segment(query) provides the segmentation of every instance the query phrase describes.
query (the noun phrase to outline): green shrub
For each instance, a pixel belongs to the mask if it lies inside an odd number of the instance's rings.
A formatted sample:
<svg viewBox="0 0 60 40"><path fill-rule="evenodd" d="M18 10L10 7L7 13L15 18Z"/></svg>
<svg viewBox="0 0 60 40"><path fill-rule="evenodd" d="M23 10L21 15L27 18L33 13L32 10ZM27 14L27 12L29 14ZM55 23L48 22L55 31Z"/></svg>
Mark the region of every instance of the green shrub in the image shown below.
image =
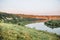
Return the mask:
<svg viewBox="0 0 60 40"><path fill-rule="evenodd" d="M56 28L60 27L60 20L51 20L47 22L45 22L45 25L51 28Z"/></svg>

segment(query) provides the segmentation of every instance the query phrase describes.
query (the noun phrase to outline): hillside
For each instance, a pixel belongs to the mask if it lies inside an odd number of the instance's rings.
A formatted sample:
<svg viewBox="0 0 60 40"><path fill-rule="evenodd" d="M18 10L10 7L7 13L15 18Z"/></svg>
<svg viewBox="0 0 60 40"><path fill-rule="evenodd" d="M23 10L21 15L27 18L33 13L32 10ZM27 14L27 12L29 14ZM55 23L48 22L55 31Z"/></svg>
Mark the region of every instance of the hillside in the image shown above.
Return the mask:
<svg viewBox="0 0 60 40"><path fill-rule="evenodd" d="M14 24L1 23L0 24L0 40L60 40L58 36L54 34L48 33L49 32L40 31L33 29L27 28L23 26L21 26Z"/></svg>
<svg viewBox="0 0 60 40"><path fill-rule="evenodd" d="M45 15L32 15L20 14L16 14L10 13L0 12L1 15L1 13L6 14L18 16L21 18L33 18L38 20L36 21L40 21L44 22L50 20L60 20L60 16L56 15L47 15L49 16Z"/></svg>
<svg viewBox="0 0 60 40"><path fill-rule="evenodd" d="M21 25L23 25L34 22L38 20L39 20L41 19L33 18L22 18L21 16L17 16L17 14L10 14L2 12L0 12L0 22L9 23Z"/></svg>
<svg viewBox="0 0 60 40"><path fill-rule="evenodd" d="M43 15L32 15L20 14L15 14L17 15L24 18L37 18L44 21L45 19L45 21L50 20L60 20L60 16L56 15L47 15L49 16Z"/></svg>

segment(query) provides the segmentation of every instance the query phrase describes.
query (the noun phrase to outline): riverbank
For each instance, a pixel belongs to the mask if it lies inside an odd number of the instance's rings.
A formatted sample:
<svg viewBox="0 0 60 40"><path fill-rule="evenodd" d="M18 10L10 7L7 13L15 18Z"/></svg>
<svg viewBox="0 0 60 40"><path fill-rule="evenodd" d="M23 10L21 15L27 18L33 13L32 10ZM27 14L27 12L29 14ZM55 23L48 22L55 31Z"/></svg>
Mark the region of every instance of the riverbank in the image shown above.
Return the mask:
<svg viewBox="0 0 60 40"><path fill-rule="evenodd" d="M55 28L53 29L48 27L43 23L45 22L41 22L39 23L34 23L25 25L26 27L33 28L37 30L41 30L46 31L51 33L55 33L59 35L60 35L60 30L59 32L60 28Z"/></svg>

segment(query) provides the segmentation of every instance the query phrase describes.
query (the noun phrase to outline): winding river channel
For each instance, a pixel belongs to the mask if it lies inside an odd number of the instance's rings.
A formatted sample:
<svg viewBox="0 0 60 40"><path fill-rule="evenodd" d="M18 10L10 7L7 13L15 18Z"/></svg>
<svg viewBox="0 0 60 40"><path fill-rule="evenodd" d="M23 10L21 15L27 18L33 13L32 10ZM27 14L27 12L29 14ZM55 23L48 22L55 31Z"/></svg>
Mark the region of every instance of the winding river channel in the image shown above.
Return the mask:
<svg viewBox="0 0 60 40"><path fill-rule="evenodd" d="M51 33L55 33L59 35L60 35L60 28L53 28L55 29L50 28L45 25L44 26L44 22L39 22L41 23L35 23L24 25L27 27L31 28L35 28L37 30L41 30L46 31Z"/></svg>

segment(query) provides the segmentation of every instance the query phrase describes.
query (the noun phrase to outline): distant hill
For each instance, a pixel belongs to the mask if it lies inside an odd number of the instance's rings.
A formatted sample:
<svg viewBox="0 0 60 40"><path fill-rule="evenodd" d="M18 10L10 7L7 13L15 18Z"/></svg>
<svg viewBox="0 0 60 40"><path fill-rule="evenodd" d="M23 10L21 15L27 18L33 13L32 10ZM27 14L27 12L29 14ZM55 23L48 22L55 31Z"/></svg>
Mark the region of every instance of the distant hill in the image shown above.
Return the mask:
<svg viewBox="0 0 60 40"><path fill-rule="evenodd" d="M17 16L18 16L22 18L33 18L40 19L37 21L43 21L54 20L60 20L60 16L56 15L57 16L52 15L54 16L49 15L51 16L48 16L44 15L46 16L40 15L41 16L37 15L31 15L21 14L13 14ZM6 13L8 14L12 14L14 13ZM1 13L2 13L4 12L0 12Z"/></svg>
<svg viewBox="0 0 60 40"><path fill-rule="evenodd" d="M41 16L35 15L31 15L19 14L15 14L18 16L25 18L36 18L44 21L51 20L60 20L60 16L56 15L58 16L48 16L44 15L46 16L40 15Z"/></svg>

